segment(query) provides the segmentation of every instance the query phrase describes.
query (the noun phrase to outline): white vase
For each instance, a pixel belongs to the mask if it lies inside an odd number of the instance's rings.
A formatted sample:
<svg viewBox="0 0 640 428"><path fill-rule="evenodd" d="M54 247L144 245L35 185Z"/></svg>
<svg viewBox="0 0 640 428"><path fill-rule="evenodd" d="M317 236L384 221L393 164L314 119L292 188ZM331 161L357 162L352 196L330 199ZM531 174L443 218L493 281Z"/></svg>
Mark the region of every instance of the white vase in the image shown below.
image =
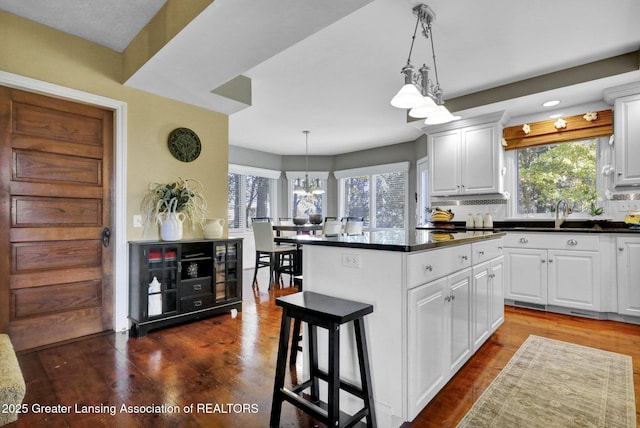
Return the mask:
<svg viewBox="0 0 640 428"><path fill-rule="evenodd" d="M177 241L182 239L183 235L183 224L186 217L184 213L178 213L174 211L162 213L158 218L160 225L160 231L161 239L165 241Z"/></svg>
<svg viewBox="0 0 640 428"><path fill-rule="evenodd" d="M223 233L223 227L225 223L225 220L221 218L216 218L212 219L206 219L204 225L203 229L204 239L216 239L222 237Z"/></svg>

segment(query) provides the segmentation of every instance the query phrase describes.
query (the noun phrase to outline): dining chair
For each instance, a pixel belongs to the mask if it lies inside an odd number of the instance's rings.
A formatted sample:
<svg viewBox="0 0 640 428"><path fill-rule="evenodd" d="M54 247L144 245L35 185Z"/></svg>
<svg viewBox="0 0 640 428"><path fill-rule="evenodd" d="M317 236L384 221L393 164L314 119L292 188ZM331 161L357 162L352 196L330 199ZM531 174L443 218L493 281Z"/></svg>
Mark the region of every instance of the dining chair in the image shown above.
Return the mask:
<svg viewBox="0 0 640 428"><path fill-rule="evenodd" d="M254 276L252 283L252 287L258 286L257 279L257 274L259 269L265 267L269 267L269 289L271 289L272 282L280 282L282 273L288 274L290 278L290 286L293 282L294 269L293 260L296 250L296 246L285 244L279 245L275 242L274 237L273 223L270 221L259 221L252 224L254 234L255 248L256 254Z"/></svg>
<svg viewBox="0 0 640 428"><path fill-rule="evenodd" d="M346 217L342 220L346 220L344 230L345 234L350 235L359 235L363 234L363 227L364 217Z"/></svg>
<svg viewBox="0 0 640 428"><path fill-rule="evenodd" d="M290 218L284 218L280 217L279 220L279 224L283 226L294 226L293 220ZM283 237L294 236L298 233L295 231L286 231L282 230L284 231L280 231L279 235Z"/></svg>
<svg viewBox="0 0 640 428"><path fill-rule="evenodd" d="M337 236L341 234L343 225L342 222L336 219L337 220L326 220L323 225L323 235L328 236Z"/></svg>

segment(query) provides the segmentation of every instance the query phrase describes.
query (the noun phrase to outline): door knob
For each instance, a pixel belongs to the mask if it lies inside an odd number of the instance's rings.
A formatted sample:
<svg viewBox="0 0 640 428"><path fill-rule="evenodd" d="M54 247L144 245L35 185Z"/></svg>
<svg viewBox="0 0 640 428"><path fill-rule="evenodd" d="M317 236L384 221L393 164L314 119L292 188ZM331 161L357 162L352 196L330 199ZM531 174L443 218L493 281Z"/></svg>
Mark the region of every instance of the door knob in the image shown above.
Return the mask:
<svg viewBox="0 0 640 428"><path fill-rule="evenodd" d="M108 227L104 227L102 233L102 242L104 247L108 247L110 243L110 239L111 235L110 229Z"/></svg>

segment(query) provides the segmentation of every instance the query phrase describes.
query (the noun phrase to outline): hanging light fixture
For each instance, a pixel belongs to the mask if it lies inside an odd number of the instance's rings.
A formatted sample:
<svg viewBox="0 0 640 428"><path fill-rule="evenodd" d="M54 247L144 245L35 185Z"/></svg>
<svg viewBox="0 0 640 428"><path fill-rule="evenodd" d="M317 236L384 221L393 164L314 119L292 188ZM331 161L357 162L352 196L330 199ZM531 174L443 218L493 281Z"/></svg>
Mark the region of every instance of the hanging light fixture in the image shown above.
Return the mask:
<svg viewBox="0 0 640 428"><path fill-rule="evenodd" d="M409 116L416 118L426 118L425 124L436 124L449 122L460 118L459 116L453 116L444 105L443 92L439 84L435 52L432 33L432 23L435 18L435 14L426 4L418 4L412 10L417 17L407 62L400 72L404 75L404 84L391 101L392 106L404 109L410 109ZM429 68L425 64L416 72L411 62L411 56L419 24L421 26L423 36L430 41L435 77L435 83L429 77Z"/></svg>
<svg viewBox="0 0 640 428"><path fill-rule="evenodd" d="M294 189L294 193L303 196L324 194L325 192L320 185L318 178L312 182L309 181L308 172L309 168L308 157L308 136L311 131L305 130L301 132L305 133L305 157L306 163L305 178L302 184L300 182L297 178Z"/></svg>

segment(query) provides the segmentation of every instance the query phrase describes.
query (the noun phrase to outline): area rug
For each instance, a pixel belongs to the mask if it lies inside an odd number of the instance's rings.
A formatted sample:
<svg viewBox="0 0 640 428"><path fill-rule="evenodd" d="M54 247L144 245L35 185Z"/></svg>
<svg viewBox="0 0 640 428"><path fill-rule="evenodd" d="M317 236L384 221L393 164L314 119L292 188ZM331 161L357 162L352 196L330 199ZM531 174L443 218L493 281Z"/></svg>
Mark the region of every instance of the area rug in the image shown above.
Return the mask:
<svg viewBox="0 0 640 428"><path fill-rule="evenodd" d="M502 427L559 427L563 428L572 427L636 427L635 403L632 360L629 356L531 335L477 401L459 424L457 428Z"/></svg>

